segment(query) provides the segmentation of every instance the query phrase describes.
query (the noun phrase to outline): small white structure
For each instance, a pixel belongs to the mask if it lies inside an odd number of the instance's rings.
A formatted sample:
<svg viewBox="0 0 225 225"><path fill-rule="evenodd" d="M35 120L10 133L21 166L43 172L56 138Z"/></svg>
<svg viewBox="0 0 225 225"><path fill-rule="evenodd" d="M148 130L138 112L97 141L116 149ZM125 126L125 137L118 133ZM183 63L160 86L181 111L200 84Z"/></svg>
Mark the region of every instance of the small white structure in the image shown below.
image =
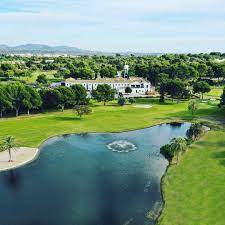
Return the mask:
<svg viewBox="0 0 225 225"><path fill-rule="evenodd" d="M47 59L46 58L45 63L50 63L48 64L54 63L54 59Z"/></svg>
<svg viewBox="0 0 225 225"><path fill-rule="evenodd" d="M98 85L103 84L107 84L112 88L114 89L119 93L125 94L126 87L130 87L133 95L146 95L152 91L153 89L150 82L147 80L143 78L139 77L134 77L127 79L119 76L115 78L97 78L94 80L82 80L71 78L66 79L65 81L61 83L62 86L71 87L72 85L79 84L85 87L85 89L89 92L96 89Z"/></svg>
<svg viewBox="0 0 225 225"><path fill-rule="evenodd" d="M126 79L129 75L129 65L124 65L124 76Z"/></svg>

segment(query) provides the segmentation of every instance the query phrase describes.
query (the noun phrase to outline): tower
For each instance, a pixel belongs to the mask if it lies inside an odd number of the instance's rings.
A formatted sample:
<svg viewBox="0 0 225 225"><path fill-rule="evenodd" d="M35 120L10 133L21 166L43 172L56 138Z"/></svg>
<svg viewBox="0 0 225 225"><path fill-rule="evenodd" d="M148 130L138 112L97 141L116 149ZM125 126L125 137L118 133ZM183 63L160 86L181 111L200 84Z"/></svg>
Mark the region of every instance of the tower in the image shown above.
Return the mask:
<svg viewBox="0 0 225 225"><path fill-rule="evenodd" d="M129 76L129 65L124 65L124 78L128 78Z"/></svg>

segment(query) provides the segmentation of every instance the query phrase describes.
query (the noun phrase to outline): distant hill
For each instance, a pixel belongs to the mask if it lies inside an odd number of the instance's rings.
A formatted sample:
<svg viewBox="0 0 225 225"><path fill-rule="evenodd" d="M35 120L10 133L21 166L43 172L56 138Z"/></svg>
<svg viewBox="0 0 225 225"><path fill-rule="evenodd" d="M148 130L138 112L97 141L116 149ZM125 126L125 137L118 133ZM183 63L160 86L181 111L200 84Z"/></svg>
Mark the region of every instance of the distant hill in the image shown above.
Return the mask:
<svg viewBox="0 0 225 225"><path fill-rule="evenodd" d="M49 54L54 55L66 55L64 54L71 55L114 55L117 53L107 52L93 51L81 49L79 48L67 46L53 46L38 44L26 44L24 45L12 46L4 45L0 45L0 54L24 54L43 55ZM124 53L119 53L122 55L128 55L132 54L135 55L162 55L159 53L142 53L126 52Z"/></svg>
<svg viewBox="0 0 225 225"><path fill-rule="evenodd" d="M89 55L98 54L100 53L96 52L80 49L75 47L63 46L53 46L37 44L26 44L24 45L20 45L11 47L11 46L4 45L0 45L0 54L42 54L40 55L45 54L61 55L65 54L72 55Z"/></svg>

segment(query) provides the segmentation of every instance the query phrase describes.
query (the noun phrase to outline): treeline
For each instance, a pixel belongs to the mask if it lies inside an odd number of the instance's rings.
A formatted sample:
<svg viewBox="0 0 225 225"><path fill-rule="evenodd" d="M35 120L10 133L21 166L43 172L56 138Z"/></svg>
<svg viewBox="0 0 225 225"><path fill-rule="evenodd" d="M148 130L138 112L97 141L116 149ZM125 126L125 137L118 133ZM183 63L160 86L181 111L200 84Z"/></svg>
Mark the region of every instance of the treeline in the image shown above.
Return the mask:
<svg viewBox="0 0 225 225"><path fill-rule="evenodd" d="M43 57L33 57L29 58L21 57L0 57L0 77L12 77L29 76L31 71L40 70L56 70L55 77L64 79L69 77L87 79L92 79L97 76L106 77L115 77L118 71L123 72L124 65L128 64L130 68L129 71L129 76L137 76L144 77L151 81L154 86L160 83L161 77L167 77L170 79L192 80L203 79L212 83L213 83L213 79L218 79L225 80L225 58L224 54L214 53L209 54L190 54L186 55L178 54L167 54L159 56L123 56L119 55L113 56L91 56L69 57L56 57L52 59Z"/></svg>
<svg viewBox="0 0 225 225"><path fill-rule="evenodd" d="M205 93L207 93L211 91L210 85L207 82L203 81L194 82L191 84L187 81L182 81L182 80L178 78L174 79L167 78L163 78L160 83L158 90L160 95L160 102L165 102L165 98L166 96L171 98L173 102L174 99L176 99L178 104L181 99L190 99L193 95L198 94L200 94L201 98L203 99Z"/></svg>
<svg viewBox="0 0 225 225"><path fill-rule="evenodd" d="M31 110L38 110L53 109L60 108L63 112L64 108L70 108L76 105L83 105L88 104L87 94L85 88L80 85L75 85L70 88L61 86L54 89L43 88L38 90L32 87L23 84L18 82L11 82L4 84L0 84L0 117L3 117L3 113L5 115L9 114L13 112L15 116L18 116L20 112L26 111L29 116Z"/></svg>
<svg viewBox="0 0 225 225"><path fill-rule="evenodd" d="M69 87L61 86L53 89L47 88L43 88L37 89L19 82L9 82L4 84L0 84L0 116L1 118L5 115L13 113L16 117L20 113L26 111L29 116L31 110L39 110L39 111L55 109L59 109L63 112L65 108L73 108L81 118L81 114L88 114L89 110L89 98L87 98L87 93L85 88L81 85L73 85L70 89ZM106 84L101 84L103 85L98 85L97 89L92 91L92 98L96 100L105 104L115 98L115 90Z"/></svg>

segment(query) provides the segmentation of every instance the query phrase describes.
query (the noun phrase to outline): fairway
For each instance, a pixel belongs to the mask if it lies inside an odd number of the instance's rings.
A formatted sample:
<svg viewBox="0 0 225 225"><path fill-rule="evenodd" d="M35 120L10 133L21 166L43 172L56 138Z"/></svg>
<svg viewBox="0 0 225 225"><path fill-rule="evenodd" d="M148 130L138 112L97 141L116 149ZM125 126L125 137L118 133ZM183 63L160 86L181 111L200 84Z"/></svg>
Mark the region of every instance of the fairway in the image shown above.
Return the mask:
<svg viewBox="0 0 225 225"><path fill-rule="evenodd" d="M225 177L225 131L219 130L212 130L204 138L193 145L183 157L179 165L170 167L163 182L163 187L165 202L165 207L159 222L160 225L220 225L225 224L225 219L224 215L225 209L224 193Z"/></svg>
<svg viewBox="0 0 225 225"><path fill-rule="evenodd" d="M139 129L166 122L181 120L191 121L198 118L203 119L209 117L215 117L218 110L216 103L200 103L198 111L194 118L187 109L187 102L178 104L174 103L169 103L164 105L158 104L158 100L145 99L141 99L137 102L145 104L148 103L152 105L152 108L137 108L132 105L128 105L123 107L113 105L104 107L99 105L92 107L93 112L90 116L85 116L81 119L78 118L72 110L67 110L63 112L53 112L42 114L27 116L21 116L17 118L4 119L0 120L1 131L0 138L4 137L9 134L15 137L19 146L37 147L47 138L57 135L71 133L94 132L118 132L128 130Z"/></svg>
<svg viewBox="0 0 225 225"><path fill-rule="evenodd" d="M193 122L197 120L206 121L213 123L217 120L220 124L224 117L224 110L219 110L217 106L218 102L210 102L199 103L199 107L194 117L187 109L188 102L183 102L178 104L169 102L165 104L159 104L157 99L139 99L136 104L151 105L151 108L138 108L133 105L128 105L121 107L111 103L105 107L100 104L94 104L92 108L92 114L79 119L72 110L67 110L63 113L58 111L28 116L24 115L17 118L4 119L0 120L1 131L0 138L5 137L7 135L13 135L16 139L18 145L22 146L35 147L40 146L43 141L48 138L57 135L71 133L96 132L117 132L138 129L147 127L162 123L174 121L189 121ZM190 147L188 151L182 158L178 166L173 166L168 169L163 181L163 190L165 201L165 207L160 218L159 225L220 225L225 224L225 220L223 212L225 211L225 201L222 200L224 196L225 151L225 145L224 141L225 131L219 126L215 126L219 128L213 129L202 139Z"/></svg>
<svg viewBox="0 0 225 225"><path fill-rule="evenodd" d="M223 88L219 87L214 87L210 89L212 90L208 93L206 95L207 98L214 98L219 99L221 97L223 90Z"/></svg>
<svg viewBox="0 0 225 225"><path fill-rule="evenodd" d="M22 80L28 83L34 83L36 80L38 76L39 75L43 74L46 75L47 79L51 81L57 80L54 76L54 74L58 71L53 70L49 71L42 71L39 70L32 72L31 77L21 77L20 80Z"/></svg>

